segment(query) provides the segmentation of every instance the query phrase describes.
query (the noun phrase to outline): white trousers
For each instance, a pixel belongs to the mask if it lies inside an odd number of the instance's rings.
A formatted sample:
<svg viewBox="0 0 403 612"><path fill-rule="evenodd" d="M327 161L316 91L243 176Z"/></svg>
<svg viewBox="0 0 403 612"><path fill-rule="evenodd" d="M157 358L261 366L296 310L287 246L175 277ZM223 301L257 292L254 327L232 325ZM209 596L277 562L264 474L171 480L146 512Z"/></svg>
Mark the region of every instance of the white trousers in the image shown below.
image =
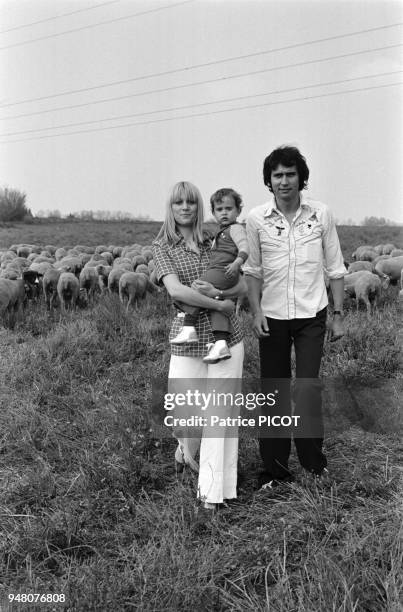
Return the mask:
<svg viewBox="0 0 403 612"><path fill-rule="evenodd" d="M223 437L216 437L217 427L213 438L208 435L208 428L204 429L201 439L196 437L184 437L178 438L179 445L174 457L180 462L184 456L186 462L195 464L194 458L200 446L198 490L198 497L209 503L222 503L224 499L236 498L238 447L238 438L233 427L231 429L231 436L226 436L227 430L221 426L219 430ZM171 355L169 371L169 379L205 379L203 386L207 393L219 380L230 379L222 383L226 393L240 391L240 381L242 375L244 352L244 346L242 341L231 348L231 358L214 364L205 364L201 357L192 357ZM219 417L235 416L238 412L231 406L225 409L220 407ZM209 409L204 415L209 418ZM199 389L203 390L201 385L197 385Z"/></svg>

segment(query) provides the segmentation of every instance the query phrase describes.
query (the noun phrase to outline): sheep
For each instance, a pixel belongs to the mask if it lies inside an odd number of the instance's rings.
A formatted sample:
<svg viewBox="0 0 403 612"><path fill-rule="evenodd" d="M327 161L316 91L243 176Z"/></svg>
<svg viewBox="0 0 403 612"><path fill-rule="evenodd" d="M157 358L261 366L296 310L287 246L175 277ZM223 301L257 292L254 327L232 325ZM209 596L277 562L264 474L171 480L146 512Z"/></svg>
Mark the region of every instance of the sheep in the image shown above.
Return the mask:
<svg viewBox="0 0 403 612"><path fill-rule="evenodd" d="M22 273L22 277L25 283L26 295L27 299L31 300L35 300L39 297L42 290L42 280L43 274L37 271L31 269L27 269Z"/></svg>
<svg viewBox="0 0 403 612"><path fill-rule="evenodd" d="M128 299L126 310L127 312L132 304L136 307L139 299L144 298L147 291L153 292L159 292L159 289L152 283L150 281L147 275L143 273L133 272L127 272L122 275L119 281L119 296L122 303L124 303L126 298Z"/></svg>
<svg viewBox="0 0 403 612"><path fill-rule="evenodd" d="M80 272L79 281L80 289L86 291L86 296L88 303L94 302L95 293L99 290L99 276L95 267L82 268L84 269Z"/></svg>
<svg viewBox="0 0 403 612"><path fill-rule="evenodd" d="M32 248L28 246L22 245L17 248L17 256L27 258L30 253L32 252Z"/></svg>
<svg viewBox="0 0 403 612"><path fill-rule="evenodd" d="M135 271L139 273L145 273L148 277L150 273L149 270L148 266L145 264L140 264L136 267Z"/></svg>
<svg viewBox="0 0 403 612"><path fill-rule="evenodd" d="M375 269L375 273L379 275L382 279L386 275L390 280L391 284L396 285L399 280L401 276L401 272L403 268L403 256L399 256L395 257L391 257L377 262Z"/></svg>
<svg viewBox="0 0 403 612"><path fill-rule="evenodd" d="M361 252L368 250L373 250L373 247L369 245L361 245L363 246L359 246L352 254L352 259L355 260L362 260L361 256Z"/></svg>
<svg viewBox="0 0 403 612"><path fill-rule="evenodd" d="M111 252L107 251L105 251L100 254L103 259L105 260L108 265L112 265L114 258Z"/></svg>
<svg viewBox="0 0 403 612"><path fill-rule="evenodd" d="M383 245L383 249L382 254L384 254L389 255L396 247L392 244L391 243Z"/></svg>
<svg viewBox="0 0 403 612"><path fill-rule="evenodd" d="M52 310L58 298L57 293L57 286L59 278L61 274L60 270L53 268L49 268L45 273L42 280L42 283L45 300L48 310Z"/></svg>
<svg viewBox="0 0 403 612"><path fill-rule="evenodd" d="M372 263L373 263L374 266L376 266L376 263L384 259L389 259L390 257L390 255L377 255L379 256L375 258Z"/></svg>
<svg viewBox="0 0 403 612"><path fill-rule="evenodd" d="M129 271L125 267L121 266L114 266L111 271L108 277L108 289L109 293L119 293L119 282L122 275Z"/></svg>
<svg viewBox="0 0 403 612"><path fill-rule="evenodd" d="M115 259L121 256L122 255L123 247L119 246L117 246L113 248L112 253Z"/></svg>
<svg viewBox="0 0 403 612"><path fill-rule="evenodd" d="M397 257L403 255L403 249L397 248L394 248L390 254L390 257Z"/></svg>
<svg viewBox="0 0 403 612"><path fill-rule="evenodd" d="M147 265L149 261L153 259L153 253L150 247L148 247L144 249L143 248L141 256L142 255L146 260Z"/></svg>
<svg viewBox="0 0 403 612"><path fill-rule="evenodd" d="M376 274L363 270L349 274L344 277L344 290L349 295L356 298L356 307L358 312L359 299L366 304L368 318L371 313L371 301L375 302L373 307L377 307L377 301L380 295L382 289L386 289L389 284L389 279L385 277L382 281Z"/></svg>
<svg viewBox="0 0 403 612"><path fill-rule="evenodd" d="M25 302L26 297L25 290L25 284L23 279L12 280L1 278L0 281L0 318L4 321L6 313L8 313L8 322L11 328L13 329L15 325L15 321L17 316L21 311Z"/></svg>
<svg viewBox="0 0 403 612"><path fill-rule="evenodd" d="M107 290L108 284L108 278L110 273L112 269L111 266L103 264L98 264L96 267L97 272L99 276L99 286L101 293L102 293Z"/></svg>
<svg viewBox="0 0 403 612"><path fill-rule="evenodd" d="M55 262L55 267L65 272L70 272L78 276L83 267L80 257L73 257L67 256Z"/></svg>
<svg viewBox="0 0 403 612"><path fill-rule="evenodd" d="M80 290L79 281L73 273L69 272L61 272L57 285L57 292L61 305L62 310L67 310L67 306L70 305L71 309L75 309Z"/></svg>
<svg viewBox="0 0 403 612"><path fill-rule="evenodd" d="M380 244L373 247L373 251L374 249L378 255L382 255L383 249L384 244Z"/></svg>
<svg viewBox="0 0 403 612"><path fill-rule="evenodd" d="M52 256L54 256L57 249L58 248L52 245L45 245L44 249L49 252Z"/></svg>
<svg viewBox="0 0 403 612"><path fill-rule="evenodd" d="M373 272L374 268L373 262L367 261L355 261L350 264L348 268L348 273L351 273L356 272L362 270L366 270L370 272Z"/></svg>
<svg viewBox="0 0 403 612"><path fill-rule="evenodd" d="M105 245L98 245L95 249L95 253L98 254L100 254L108 250L108 247Z"/></svg>
<svg viewBox="0 0 403 612"><path fill-rule="evenodd" d="M368 249L364 249L360 250L359 257L356 257L356 261L372 261L379 255L371 248L366 248Z"/></svg>
<svg viewBox="0 0 403 612"><path fill-rule="evenodd" d="M147 263L146 259L141 255L136 255L132 258L132 262L135 269L138 265L142 264L146 265Z"/></svg>
<svg viewBox="0 0 403 612"><path fill-rule="evenodd" d="M58 261L60 260L67 255L67 250L62 247L58 248L57 248L54 254L56 261Z"/></svg>

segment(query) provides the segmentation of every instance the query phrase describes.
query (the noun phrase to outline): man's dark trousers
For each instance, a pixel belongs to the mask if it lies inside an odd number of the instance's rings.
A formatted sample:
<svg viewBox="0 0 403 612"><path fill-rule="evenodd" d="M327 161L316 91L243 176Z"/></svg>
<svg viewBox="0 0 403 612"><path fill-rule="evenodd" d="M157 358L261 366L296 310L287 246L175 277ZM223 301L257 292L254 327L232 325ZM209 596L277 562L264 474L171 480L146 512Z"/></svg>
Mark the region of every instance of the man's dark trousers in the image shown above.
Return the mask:
<svg viewBox="0 0 403 612"><path fill-rule="evenodd" d="M300 424L305 427L306 437L300 437L304 430L297 427L294 431L294 439L299 460L302 466L309 471L319 474L328 463L322 451L323 441L323 429L321 383L318 378L325 336L327 308L323 308L314 318L305 318L289 320L282 320L266 317L270 332L268 337L261 338L259 342L262 389L265 393L273 392L275 388L279 390L275 407L271 408L271 414L291 415L291 348L293 342L296 357L295 416L300 416ZM291 435L283 431L275 438L260 437L259 445L267 479L285 479L290 476L288 463L291 447Z"/></svg>

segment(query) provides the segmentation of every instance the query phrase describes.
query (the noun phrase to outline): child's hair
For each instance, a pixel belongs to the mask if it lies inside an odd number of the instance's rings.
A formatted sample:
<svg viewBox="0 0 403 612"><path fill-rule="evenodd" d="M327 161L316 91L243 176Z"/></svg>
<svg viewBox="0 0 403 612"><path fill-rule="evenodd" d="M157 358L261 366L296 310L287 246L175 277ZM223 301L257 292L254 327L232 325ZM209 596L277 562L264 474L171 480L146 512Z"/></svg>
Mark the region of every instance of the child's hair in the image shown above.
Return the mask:
<svg viewBox="0 0 403 612"><path fill-rule="evenodd" d="M242 199L241 195L231 188L222 188L213 193L210 199L211 209L212 213L214 213L214 207L215 203L219 203L222 202L223 198L226 196L232 197L234 201L236 208L240 214L242 207Z"/></svg>

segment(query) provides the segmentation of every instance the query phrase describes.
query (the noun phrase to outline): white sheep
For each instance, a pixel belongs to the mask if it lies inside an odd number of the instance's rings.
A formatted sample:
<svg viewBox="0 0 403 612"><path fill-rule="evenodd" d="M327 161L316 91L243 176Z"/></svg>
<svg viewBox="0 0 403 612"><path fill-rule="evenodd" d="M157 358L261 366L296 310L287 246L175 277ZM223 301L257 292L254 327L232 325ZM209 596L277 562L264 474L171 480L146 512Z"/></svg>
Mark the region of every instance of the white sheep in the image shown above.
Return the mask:
<svg viewBox="0 0 403 612"><path fill-rule="evenodd" d="M6 313L8 313L10 327L13 328L15 324L16 317L22 310L25 300L25 284L23 279L13 280L2 278L0 280L0 320L4 321Z"/></svg>
<svg viewBox="0 0 403 612"><path fill-rule="evenodd" d="M403 255L403 249L399 248L394 248L390 254L390 257L397 257Z"/></svg>
<svg viewBox="0 0 403 612"><path fill-rule="evenodd" d="M361 253L366 251L369 250L374 250L372 246L370 245L360 245L352 254L352 259L358 261L358 260L362 260ZM375 252L375 256L377 255L376 251L373 252Z"/></svg>
<svg viewBox="0 0 403 612"><path fill-rule="evenodd" d="M385 277L382 281L376 274L364 270L347 274L344 278L344 289L347 294L356 299L356 307L358 311L359 300L361 300L366 304L367 310L367 315L370 316L371 312L371 302L373 302L375 307L377 306L377 302L381 293L381 289L386 289L389 284L389 279Z"/></svg>
<svg viewBox="0 0 403 612"><path fill-rule="evenodd" d="M389 255L396 247L392 243L388 243L388 244L383 245L383 249L382 254L384 254Z"/></svg>
<svg viewBox="0 0 403 612"><path fill-rule="evenodd" d="M358 271L365 270L371 272L373 272L374 268L373 262L367 261L355 261L350 264L348 268L348 274L353 273Z"/></svg>
<svg viewBox="0 0 403 612"><path fill-rule="evenodd" d="M94 303L95 293L100 290L99 283L99 276L96 268L92 267L83 268L83 269L80 273L79 279L79 283L80 289L85 291L88 303Z"/></svg>
<svg viewBox="0 0 403 612"><path fill-rule="evenodd" d="M48 310L52 310L54 307L57 300L57 287L59 278L61 274L60 270L53 268L49 268L45 273L43 277L42 282L43 290L47 307Z"/></svg>
<svg viewBox="0 0 403 612"><path fill-rule="evenodd" d="M138 300L144 298L147 291L152 293L159 292L159 289L151 282L146 274L137 272L127 272L122 275L119 281L119 296L122 303L124 303L126 299L128 300L126 310L128 311L132 304L137 308Z"/></svg>
<svg viewBox="0 0 403 612"><path fill-rule="evenodd" d="M389 277L391 283L395 285L399 281L401 276L401 272L403 268L403 256L399 256L395 257L391 257L377 262L375 268L375 273L379 275L382 279L385 275Z"/></svg>
<svg viewBox="0 0 403 612"><path fill-rule="evenodd" d="M79 281L73 273L69 272L61 272L57 285L57 292L61 305L62 310L67 310L67 307L69 304L72 310L76 307L78 297L80 292Z"/></svg>
<svg viewBox="0 0 403 612"><path fill-rule="evenodd" d="M108 277L108 289L110 293L119 293L119 282L121 277L127 272L133 270L128 270L122 263L122 266L113 266L113 267Z"/></svg>

